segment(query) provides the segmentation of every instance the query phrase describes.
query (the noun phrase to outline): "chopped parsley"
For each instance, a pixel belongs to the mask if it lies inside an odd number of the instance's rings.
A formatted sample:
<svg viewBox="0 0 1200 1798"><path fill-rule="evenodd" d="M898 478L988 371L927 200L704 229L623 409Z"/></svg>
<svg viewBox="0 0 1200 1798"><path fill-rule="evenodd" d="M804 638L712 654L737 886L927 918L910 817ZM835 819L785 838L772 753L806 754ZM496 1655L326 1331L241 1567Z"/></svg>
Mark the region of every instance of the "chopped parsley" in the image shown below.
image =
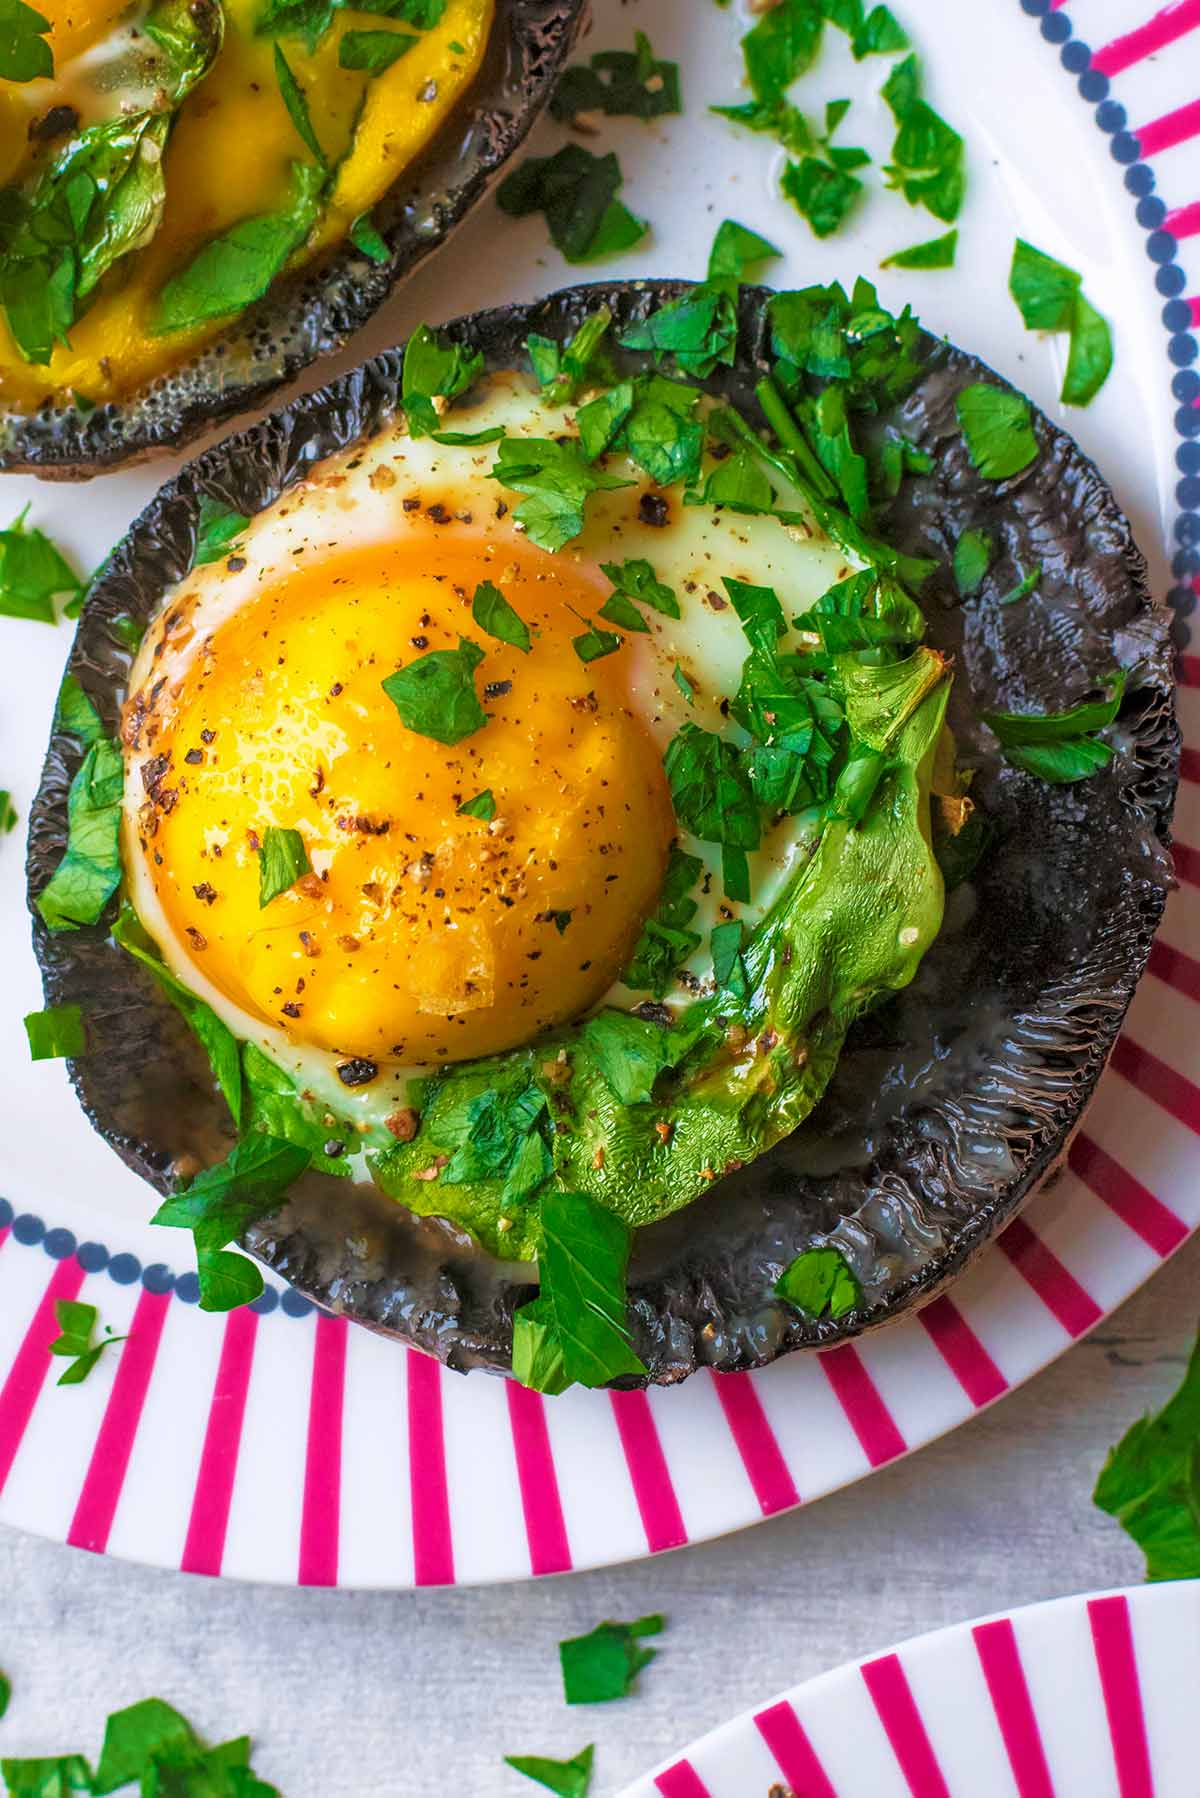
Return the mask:
<svg viewBox="0 0 1200 1798"><path fill-rule="evenodd" d="M195 994L166 967L156 945L142 926L132 907L127 902L122 905L112 929L113 940L144 966L171 1004L178 1010L205 1050L215 1077L235 1124L241 1129L243 1110L241 1055L238 1040L217 1013Z"/></svg>
<svg viewBox="0 0 1200 1798"><path fill-rule="evenodd" d="M1052 784L1069 784L1087 778L1109 764L1114 750L1095 734L1116 720L1127 684L1126 670L1117 668L1103 683L1106 691L1103 699L1088 700L1062 712L1045 714L1023 714L1000 711L982 712L982 718L999 740L1008 762Z"/></svg>
<svg viewBox="0 0 1200 1798"><path fill-rule="evenodd" d="M762 837L759 810L742 755L732 743L689 722L684 724L667 747L664 764L675 813L681 826L703 841L717 842L725 853L723 870L727 895L736 901L748 899L744 852L758 848Z"/></svg>
<svg viewBox="0 0 1200 1798"><path fill-rule="evenodd" d="M756 99L769 104L782 100L791 83L813 66L820 49L824 22L821 7L812 0L781 0L763 14L741 41L746 71Z"/></svg>
<svg viewBox="0 0 1200 1798"><path fill-rule="evenodd" d="M472 602L472 617L480 629L497 640L516 648L524 654L531 653L532 643L528 627L500 590L492 582L485 580L477 585Z"/></svg>
<svg viewBox="0 0 1200 1798"><path fill-rule="evenodd" d="M585 318L564 346L553 339L533 334L527 339L526 346L546 406L568 405L583 386L610 373L603 345L614 316L608 304L603 304Z"/></svg>
<svg viewBox="0 0 1200 1798"><path fill-rule="evenodd" d="M35 903L46 926L54 932L97 923L122 876L119 841L124 772L121 747L103 736L92 741L71 784L68 799L68 836L65 854Z"/></svg>
<svg viewBox="0 0 1200 1798"><path fill-rule="evenodd" d="M911 246L891 254L880 263L881 268L898 268L912 270L935 270L949 268L954 265L958 239L958 232L956 228L943 235Z"/></svg>
<svg viewBox="0 0 1200 1798"><path fill-rule="evenodd" d="M318 219L327 174L319 165L292 163L290 195L278 210L245 218L203 246L189 262L163 285L149 325L155 335L191 329L197 324L239 312L264 295L293 252L303 243Z"/></svg>
<svg viewBox="0 0 1200 1798"><path fill-rule="evenodd" d="M998 387L988 382L976 382L961 390L956 399L956 412L972 463L985 479L1000 481L1018 474L1035 460L1039 452L1028 401L1014 389Z"/></svg>
<svg viewBox="0 0 1200 1798"><path fill-rule="evenodd" d="M708 281L725 280L742 283L750 272L768 261L776 259L783 253L766 238L731 219L725 219L718 228L710 251L707 274Z"/></svg>
<svg viewBox="0 0 1200 1798"><path fill-rule="evenodd" d="M586 630L572 638L572 646L580 661L586 664L614 653L621 647L623 639L617 634L600 628L590 623Z"/></svg>
<svg viewBox="0 0 1200 1798"><path fill-rule="evenodd" d="M672 356L681 372L703 378L709 376L718 364L733 366L737 335L737 314L726 280L697 284L678 298L652 310L645 320L628 328L619 340L623 347L651 352L658 357Z"/></svg>
<svg viewBox="0 0 1200 1798"><path fill-rule="evenodd" d="M814 156L787 163L781 177L782 190L809 224L817 238L829 237L840 228L863 190L863 183L854 175Z"/></svg>
<svg viewBox="0 0 1200 1798"><path fill-rule="evenodd" d="M18 821L18 817L10 792L6 789L0 789L0 833L9 834L14 830Z"/></svg>
<svg viewBox="0 0 1200 1798"><path fill-rule="evenodd" d="M260 909L265 907L275 898L292 888L299 879L313 871L301 833L297 829L269 826L264 831L258 850L260 867L259 898Z"/></svg>
<svg viewBox="0 0 1200 1798"><path fill-rule="evenodd" d="M623 488L631 483L589 466L575 443L544 439L507 437L500 443L497 460L490 473L503 485L527 496L515 509L513 516L534 545L555 552L583 530L585 503L594 491Z"/></svg>
<svg viewBox="0 0 1200 1798"><path fill-rule="evenodd" d="M158 1224L192 1231L197 1253L201 1310L225 1312L253 1301L263 1290L263 1280L255 1264L226 1248L255 1222L278 1209L291 1185L306 1171L312 1158L309 1149L285 1139L256 1133L242 1139L221 1164L205 1169L161 1206L151 1221Z"/></svg>
<svg viewBox="0 0 1200 1798"><path fill-rule="evenodd" d="M894 67L881 92L892 112L897 126L890 164L884 168L885 184L901 192L911 205L922 205L944 223L952 223L960 212L965 192L964 145L962 137L921 97L919 63L913 54Z"/></svg>
<svg viewBox="0 0 1200 1798"><path fill-rule="evenodd" d="M11 1682L4 1673L0 1671L0 1720L4 1716L9 1706L12 1691Z"/></svg>
<svg viewBox="0 0 1200 1798"><path fill-rule="evenodd" d="M343 69L364 70L373 77L382 74L420 41L417 37L405 33L377 29L347 31L339 42L339 64Z"/></svg>
<svg viewBox="0 0 1200 1798"><path fill-rule="evenodd" d="M672 678L675 685L683 695L689 705L694 706L696 693L695 687L678 662L674 666Z"/></svg>
<svg viewBox="0 0 1200 1798"><path fill-rule="evenodd" d="M432 434L439 426L439 414L434 402L437 397L450 401L469 388L483 372L482 354L444 339L422 323L409 337L404 352L401 387L401 401L410 437L418 438Z"/></svg>
<svg viewBox="0 0 1200 1798"><path fill-rule="evenodd" d="M659 1614L651 1614L629 1623L609 1621L602 1622L587 1634L559 1642L559 1652L565 1700L568 1705L608 1702L629 1696L639 1673L656 1658L656 1650L641 1646L646 1638L661 1634L665 1619Z"/></svg>
<svg viewBox="0 0 1200 1798"><path fill-rule="evenodd" d="M649 633L650 627L641 613L625 593L615 589L600 609L599 616L626 631L640 633Z"/></svg>
<svg viewBox="0 0 1200 1798"><path fill-rule="evenodd" d="M81 1007L77 1004L67 1004L28 1014L23 1019L29 1046L32 1061L79 1057L87 1054L87 1042Z"/></svg>
<svg viewBox="0 0 1200 1798"><path fill-rule="evenodd" d="M672 588L659 580L651 563L646 559L632 558L622 563L601 563L601 570L610 581L617 592L672 619L677 619L681 616L678 600Z"/></svg>
<svg viewBox="0 0 1200 1798"><path fill-rule="evenodd" d="M569 264L588 263L630 248L644 237L649 227L617 198L623 179L615 153L598 156L575 144L568 144L549 157L530 158L503 179L496 193L501 210L515 218L543 212L553 241Z"/></svg>
<svg viewBox="0 0 1200 1798"><path fill-rule="evenodd" d="M49 1345L50 1355L68 1358L69 1364L56 1381L59 1386L82 1383L97 1363L106 1348L128 1338L113 1335L106 1325L106 1334L97 1342L92 1341L98 1314L96 1306L78 1301L56 1300L55 1313L60 1333Z"/></svg>
<svg viewBox="0 0 1200 1798"><path fill-rule="evenodd" d="M274 69L283 102L297 134L322 170L328 167L327 159L314 129L306 97L284 55L278 42L274 46Z"/></svg>
<svg viewBox="0 0 1200 1798"><path fill-rule="evenodd" d="M456 809L458 815L476 818L489 823L496 815L496 803L491 788L482 790L470 799L463 801Z"/></svg>
<svg viewBox="0 0 1200 1798"><path fill-rule="evenodd" d="M258 1779L250 1767L250 1738L242 1736L209 1749L198 1739L187 1720L162 1699L152 1697L108 1717L99 1764L94 1773L84 1755L73 1754L35 1759L6 1759L0 1762L0 1776L12 1798L69 1798L72 1793L107 1794L136 1783L145 1798L237 1798L280 1798L275 1788Z"/></svg>
<svg viewBox="0 0 1200 1798"><path fill-rule="evenodd" d="M749 992L749 980L743 956L746 938L744 923L739 920L731 920L714 926L710 938L714 982L717 988L732 993L736 998L745 999Z"/></svg>
<svg viewBox="0 0 1200 1798"><path fill-rule="evenodd" d="M953 559L953 574L959 594L964 598L976 594L981 588L992 562L994 547L988 532L977 528L970 528L961 533L955 547Z"/></svg>
<svg viewBox="0 0 1200 1798"><path fill-rule="evenodd" d="M21 83L52 77L54 70L52 50L45 37L52 29L50 20L23 0L3 0L0 4L0 79Z"/></svg>
<svg viewBox="0 0 1200 1798"><path fill-rule="evenodd" d="M1109 1453L1092 1494L1094 1505L1117 1520L1145 1555L1147 1581L1200 1577L1200 1516L1195 1499L1200 1472L1200 1342L1193 1348L1181 1385L1161 1410L1136 1421Z"/></svg>
<svg viewBox="0 0 1200 1798"><path fill-rule="evenodd" d="M855 60L861 60L871 54L889 54L909 48L909 39L887 5L877 4L853 32L852 49Z"/></svg>
<svg viewBox="0 0 1200 1798"><path fill-rule="evenodd" d="M1082 276L1023 240L1016 240L1010 273L1009 288L1028 330L1069 333L1069 350L1061 397L1064 404L1087 406L1106 382L1114 361L1111 328L1082 293Z"/></svg>
<svg viewBox="0 0 1200 1798"><path fill-rule="evenodd" d="M1000 597L999 601L1000 605L1010 605L1018 602L1029 596L1038 586L1043 572L1040 564L1034 564L1021 578L1011 590Z"/></svg>
<svg viewBox="0 0 1200 1798"><path fill-rule="evenodd" d="M384 679L382 686L408 729L451 747L485 726L489 720L476 691L474 672L484 658L484 650L470 639L460 636L458 649L428 652Z"/></svg>
<svg viewBox="0 0 1200 1798"><path fill-rule="evenodd" d="M784 1271L775 1286L775 1293L812 1319L839 1318L854 1310L861 1302L863 1294L859 1281L839 1250L830 1245L803 1251Z"/></svg>
<svg viewBox="0 0 1200 1798"><path fill-rule="evenodd" d="M384 239L368 213L364 213L355 218L350 226L349 235L351 242L371 261L380 265L387 263L390 259L390 252Z"/></svg>
<svg viewBox="0 0 1200 1798"><path fill-rule="evenodd" d="M648 36L637 30L634 51L602 51L591 56L588 65L574 65L564 72L550 101L550 113L557 119L570 122L580 113L600 112L612 116L632 116L647 120L682 111L678 63L655 58Z"/></svg>
<svg viewBox="0 0 1200 1798"><path fill-rule="evenodd" d="M27 505L9 527L0 532L0 616L26 619L53 624L57 621L54 600L65 595L75 598L82 594L83 584L53 542L39 528L26 526Z"/></svg>
<svg viewBox="0 0 1200 1798"><path fill-rule="evenodd" d="M505 1756L505 1764L556 1794L561 1798L587 1798L590 1787L595 1747L589 1745L567 1762L538 1756Z"/></svg>
<svg viewBox="0 0 1200 1798"><path fill-rule="evenodd" d="M514 1314L513 1369L519 1381L544 1392L558 1393L572 1384L598 1388L621 1376L645 1374L645 1367L631 1346L627 1320L626 1276L631 1232L619 1217L583 1193L550 1191L541 1200L542 1239L538 1257L540 1294Z"/></svg>
<svg viewBox="0 0 1200 1798"><path fill-rule="evenodd" d="M592 462L608 450L623 451L659 485L695 480L700 474L705 428L695 412L700 396L698 388L653 374L645 374L617 385L579 409L577 421L583 453Z"/></svg>
<svg viewBox="0 0 1200 1798"><path fill-rule="evenodd" d="M703 872L703 862L673 845L655 910L644 923L630 961L621 976L623 983L632 989L649 991L656 999L661 999L673 984L675 974L701 943L701 936L689 928L699 907L691 895Z"/></svg>
<svg viewBox="0 0 1200 1798"><path fill-rule="evenodd" d="M441 1177L446 1185L488 1180L503 1180L502 1204L514 1204L536 1192L554 1170L549 1141L548 1097L536 1080L519 1073L499 1085L473 1094L459 1109L439 1118L438 1139L454 1151Z"/></svg>
<svg viewBox="0 0 1200 1798"><path fill-rule="evenodd" d="M250 523L249 518L205 491L200 497L196 531L196 543L193 566L204 566L223 559L236 553L239 546L237 541Z"/></svg>

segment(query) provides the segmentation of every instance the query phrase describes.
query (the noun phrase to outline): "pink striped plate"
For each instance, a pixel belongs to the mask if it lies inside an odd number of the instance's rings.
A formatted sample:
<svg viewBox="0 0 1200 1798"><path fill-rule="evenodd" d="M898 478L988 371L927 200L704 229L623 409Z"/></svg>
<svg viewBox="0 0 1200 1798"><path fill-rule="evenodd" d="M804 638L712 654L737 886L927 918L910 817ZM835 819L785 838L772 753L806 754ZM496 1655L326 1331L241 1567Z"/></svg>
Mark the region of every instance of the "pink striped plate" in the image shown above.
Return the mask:
<svg viewBox="0 0 1200 1798"><path fill-rule="evenodd" d="M754 1377L696 1377L679 1390L626 1395L574 1393L552 1403L478 1375L465 1381L272 1289L256 1312L201 1316L177 1236L146 1225L150 1196L91 1132L55 1063L29 1068L19 1015L41 1003L23 914L18 839L0 843L0 1269L0 1520L90 1549L199 1572L314 1584L400 1586L525 1577L644 1555L737 1528L850 1482L959 1423L1046 1364L1124 1298L1200 1221L1200 655L1183 659L1182 718L1189 741L1179 813L1181 886L1109 1073L1063 1175L951 1291L915 1318L853 1346L788 1361ZM880 274L884 300L917 310L1018 379L1056 417L1063 345L1026 334L1005 289L1013 236L1019 232L1075 266L1116 327L1117 368L1095 405L1067 421L1110 474L1185 628L1200 564L1200 125L1200 3L1183 0L1155 11L1151 0L993 0L983 42L973 8L955 0L896 0L925 58L931 99L964 129L971 152L971 187L954 274ZM782 246L779 285L848 276L931 232L929 219L876 190L846 233L819 246L776 194L774 150L709 116L708 104L730 98L734 14L690 0L654 0L654 49L681 62L687 113L654 126L610 120L631 204L654 220L649 246L611 267L613 275L700 273L716 217L736 216ZM418 322L546 289L570 278L535 219L514 223L482 207L433 272L423 272L355 350L364 355ZM66 641L43 626L4 619L0 680L0 777L24 814L33 791ZM9 517L23 505L91 567L169 470L161 463L65 491L8 476ZM79 1295L129 1338L82 1386L58 1390L49 1374L54 1298ZM857 66L833 42L801 99L812 108L834 91L855 95L856 139L885 161L891 125L877 97L879 59ZM622 0L596 0L595 46L626 44L632 22ZM546 123L534 148L557 148L562 133Z"/></svg>
<svg viewBox="0 0 1200 1798"><path fill-rule="evenodd" d="M1194 1798L1198 1788L1193 1708L1200 1668L1200 1581L1058 1600L930 1634L809 1681L704 1738L623 1793L620 1798L766 1798L772 1788L786 1787L798 1798L1043 1798Z"/></svg>

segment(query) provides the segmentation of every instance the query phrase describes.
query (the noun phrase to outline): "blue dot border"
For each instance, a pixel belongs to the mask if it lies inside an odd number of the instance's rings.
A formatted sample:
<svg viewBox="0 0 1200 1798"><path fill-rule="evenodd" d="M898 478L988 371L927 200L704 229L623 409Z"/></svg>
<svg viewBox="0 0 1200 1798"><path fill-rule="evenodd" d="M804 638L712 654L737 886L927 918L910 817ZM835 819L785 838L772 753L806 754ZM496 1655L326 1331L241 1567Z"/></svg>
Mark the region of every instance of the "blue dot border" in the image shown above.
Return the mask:
<svg viewBox="0 0 1200 1798"><path fill-rule="evenodd" d="M1092 66L1092 48L1075 36L1073 24L1064 10L1051 10L1051 0L1017 0L1024 14L1039 21L1042 38L1059 48L1061 67L1075 78L1080 98L1094 109L1095 124L1109 139L1112 158L1125 169L1124 184L1135 204L1135 220L1146 233L1145 251L1155 270L1155 287L1163 299L1162 322L1167 335L1166 356L1172 370L1172 396L1178 403L1176 464L1181 477L1175 489L1180 512L1173 529L1177 548L1170 564L1177 583L1166 595L1174 614L1172 637L1178 648L1186 647L1193 635L1187 620L1197 606L1197 595L1189 582L1200 570L1200 405L1200 347L1183 294L1188 280L1176 257L1178 242L1164 227L1168 207L1157 193L1155 172L1142 158L1136 134L1129 130L1125 107L1111 98L1109 77ZM132 1252L113 1253L94 1239L80 1243L68 1228L48 1228L36 1213L16 1213L9 1200L0 1196L0 1231L9 1228L16 1243L41 1248L53 1260L62 1261L74 1256L86 1274L105 1272L115 1284L128 1287L138 1283L151 1294L171 1294L186 1306L198 1303L199 1285L195 1272L176 1273L161 1261L144 1265ZM278 1310L287 1317L303 1318L320 1308L293 1289L268 1286L249 1308L262 1316Z"/></svg>
<svg viewBox="0 0 1200 1798"><path fill-rule="evenodd" d="M1197 594L1191 583L1200 571L1200 382L1200 345L1184 295L1188 277L1177 259L1178 240L1164 227L1169 208L1156 192L1157 178L1151 165L1143 160L1137 134L1129 129L1125 108L1111 97L1109 77L1093 66L1091 47L1076 36L1073 23L1064 10L1051 10L1051 0L1018 0L1023 12L1040 22L1041 36L1057 48L1064 71L1075 77L1080 98L1094 108L1095 124L1109 139L1112 159L1124 169L1124 186L1135 203L1135 220L1145 233L1145 252L1154 270L1155 288L1163 300L1162 315L1173 399L1178 403L1173 420L1178 441L1175 460L1180 477L1174 492L1180 510L1174 526L1174 548L1170 566L1175 583L1166 595L1173 612L1172 639L1177 648L1187 648L1193 633L1188 620L1197 607Z"/></svg>

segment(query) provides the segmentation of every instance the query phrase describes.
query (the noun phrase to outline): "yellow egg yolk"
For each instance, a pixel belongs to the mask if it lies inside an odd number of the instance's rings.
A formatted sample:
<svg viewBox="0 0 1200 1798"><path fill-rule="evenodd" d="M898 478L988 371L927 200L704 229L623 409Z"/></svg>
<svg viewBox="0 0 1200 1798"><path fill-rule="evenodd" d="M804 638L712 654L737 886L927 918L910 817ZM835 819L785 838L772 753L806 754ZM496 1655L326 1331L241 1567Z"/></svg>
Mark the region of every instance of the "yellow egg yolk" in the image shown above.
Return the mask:
<svg viewBox="0 0 1200 1798"><path fill-rule="evenodd" d="M203 245L241 221L279 209L288 202L292 164L312 160L285 107L274 68L275 38L255 32L264 0L224 0L225 39L213 67L181 104L164 152L166 206L153 239L114 264L46 367L25 362L0 311L0 403L23 411L74 394L96 403L118 400L198 352L232 323L228 317L162 336L153 334L154 313L161 287L188 264ZM317 140L335 172L318 227L288 265L294 269L345 238L353 221L378 201L440 128L478 72L491 30L495 0L448 0L440 22L425 32L377 15L342 7L311 55L300 36L278 40L305 95ZM44 0L39 9L50 21L56 78L23 85L0 82L0 180L11 184L34 180L71 138L44 144L30 138L30 125L57 105L72 104L84 127L114 113L113 96L88 87L87 59L129 11L110 0ZM339 42L348 31L397 31L417 42L378 77L339 65Z"/></svg>
<svg viewBox="0 0 1200 1798"><path fill-rule="evenodd" d="M471 1058L529 1041L545 1028L585 1013L616 979L660 890L675 823L658 751L628 698L626 651L584 665L571 645L603 595L569 564L505 546L503 568L482 543L442 549L427 539L329 555L271 582L189 648L190 610L167 615L165 640L185 671L178 680L148 678L126 707L129 777L146 796L124 854L144 858L174 944L231 1001L300 1042L345 1056L410 1064ZM463 635L486 651L472 677L489 721L453 747L406 727L381 682L427 652L456 649ZM313 872L260 907L260 849L268 826L299 831ZM495 580L533 635L528 654L485 634L472 620L471 597L481 579ZM485 789L495 798L490 822L459 810Z"/></svg>

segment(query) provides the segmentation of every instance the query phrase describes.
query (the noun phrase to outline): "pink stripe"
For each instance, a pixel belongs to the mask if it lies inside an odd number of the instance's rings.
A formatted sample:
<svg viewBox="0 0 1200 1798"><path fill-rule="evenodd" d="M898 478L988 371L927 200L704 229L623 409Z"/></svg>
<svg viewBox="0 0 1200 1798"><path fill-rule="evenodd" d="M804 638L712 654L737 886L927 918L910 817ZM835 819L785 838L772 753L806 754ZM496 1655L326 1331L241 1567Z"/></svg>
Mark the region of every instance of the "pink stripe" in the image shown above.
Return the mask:
<svg viewBox="0 0 1200 1798"><path fill-rule="evenodd" d="M1158 979L1193 1000L1200 1000L1200 961L1156 938L1152 946L1147 966L1149 971Z"/></svg>
<svg viewBox="0 0 1200 1798"><path fill-rule="evenodd" d="M1110 1064L1119 1074L1194 1133L1200 1133L1200 1091L1187 1079L1150 1051L1134 1041L1127 1035L1122 1035L1115 1045Z"/></svg>
<svg viewBox="0 0 1200 1798"><path fill-rule="evenodd" d="M1200 885L1200 850L1177 841L1172 844L1171 851L1175 874L1179 879L1193 885Z"/></svg>
<svg viewBox="0 0 1200 1798"><path fill-rule="evenodd" d="M336 1586L338 1576L342 1436L347 1325L344 1319L317 1313L315 1326L297 1579L300 1585Z"/></svg>
<svg viewBox="0 0 1200 1798"><path fill-rule="evenodd" d="M60 1333L54 1308L57 1301L75 1299L84 1280L84 1271L73 1256L57 1263L0 1390L0 1493L4 1488L12 1465L51 1365L48 1346ZM71 1427L64 1414L63 1426Z"/></svg>
<svg viewBox="0 0 1200 1798"><path fill-rule="evenodd" d="M1200 327L1200 295L1188 299L1188 303L1191 311L1191 322L1194 327Z"/></svg>
<svg viewBox="0 0 1200 1798"><path fill-rule="evenodd" d="M1098 1198L1157 1254L1166 1258L1189 1236L1188 1225L1094 1142L1080 1133L1073 1142L1069 1157L1070 1168Z"/></svg>
<svg viewBox="0 0 1200 1798"><path fill-rule="evenodd" d="M1115 40L1093 54L1090 66L1110 77L1115 76L1171 44L1200 25L1200 0L1174 0L1143 25Z"/></svg>
<svg viewBox="0 0 1200 1798"><path fill-rule="evenodd" d="M837 1798L837 1794L818 1758L796 1713L790 1704L784 1700L756 1715L754 1721L762 1738L794 1792L806 1798Z"/></svg>
<svg viewBox="0 0 1200 1798"><path fill-rule="evenodd" d="M414 1576L417 1586L453 1584L455 1579L453 1540L450 1514L444 1436L441 1383L443 1371L437 1361L411 1349L407 1355L407 1399Z"/></svg>
<svg viewBox="0 0 1200 1798"><path fill-rule="evenodd" d="M1181 144L1200 134L1200 99L1197 99L1151 122L1135 131L1141 155L1148 157Z"/></svg>
<svg viewBox="0 0 1200 1798"><path fill-rule="evenodd" d="M143 1288L137 1303L126 1342L122 1344L108 1400L67 1537L67 1544L100 1553L105 1551L142 1414L171 1297L170 1293L153 1293Z"/></svg>
<svg viewBox="0 0 1200 1798"><path fill-rule="evenodd" d="M540 1394L508 1379L505 1388L532 1573L538 1575L570 1571L573 1566L549 1435L544 1400Z"/></svg>
<svg viewBox="0 0 1200 1798"><path fill-rule="evenodd" d="M1088 1614L1108 1721L1120 1798L1154 1798L1154 1784L1127 1598L1116 1596L1088 1601Z"/></svg>
<svg viewBox="0 0 1200 1798"><path fill-rule="evenodd" d="M895 1756L914 1798L950 1798L950 1794L898 1656L893 1654L863 1664L860 1670Z"/></svg>
<svg viewBox="0 0 1200 1798"><path fill-rule="evenodd" d="M1068 1334L1076 1339L1093 1327L1104 1316L1101 1307L1024 1219L1019 1217L1013 1220L997 1239L998 1246L1013 1266Z"/></svg>
<svg viewBox="0 0 1200 1798"><path fill-rule="evenodd" d="M609 1396L648 1546L653 1553L687 1543L688 1536L646 1392L639 1390L621 1392L613 1391Z"/></svg>
<svg viewBox="0 0 1200 1798"><path fill-rule="evenodd" d="M974 1627L972 1633L1019 1796L1019 1798L1055 1798L1054 1788L1011 1621L1004 1619Z"/></svg>
<svg viewBox="0 0 1200 1798"><path fill-rule="evenodd" d="M210 1405L187 1534L180 1564L182 1571L215 1576L221 1572L232 1495L235 1483L247 1395L253 1361L258 1320L253 1310L243 1306L228 1314Z"/></svg>
<svg viewBox="0 0 1200 1798"><path fill-rule="evenodd" d="M847 1343L819 1353L818 1360L871 1466L877 1467L906 1452L907 1444L854 1346Z"/></svg>
<svg viewBox="0 0 1200 1798"><path fill-rule="evenodd" d="M1176 668L1177 678L1180 684L1191 687L1200 687L1200 657L1181 653L1177 658ZM1197 203L1195 231L1200 232L1200 203ZM1183 235L1178 230L1172 230L1175 236ZM1168 219L1167 228L1172 228Z"/></svg>
<svg viewBox="0 0 1200 1798"><path fill-rule="evenodd" d="M917 1313L919 1320L973 1405L980 1407L993 1401L1006 1391L1008 1383L983 1345L948 1297L940 1296Z"/></svg>
<svg viewBox="0 0 1200 1798"><path fill-rule="evenodd" d="M1200 201L1196 201L1170 212L1164 221L1163 228L1177 239L1183 239L1200 233ZM1191 662L1197 658L1184 658Z"/></svg>
<svg viewBox="0 0 1200 1798"><path fill-rule="evenodd" d="M708 1788L689 1761L683 1760L655 1776L655 1785L664 1798L711 1798Z"/></svg>
<svg viewBox="0 0 1200 1798"><path fill-rule="evenodd" d="M751 1376L743 1373L711 1375L718 1399L763 1516L794 1507L800 1503L800 1497Z"/></svg>

